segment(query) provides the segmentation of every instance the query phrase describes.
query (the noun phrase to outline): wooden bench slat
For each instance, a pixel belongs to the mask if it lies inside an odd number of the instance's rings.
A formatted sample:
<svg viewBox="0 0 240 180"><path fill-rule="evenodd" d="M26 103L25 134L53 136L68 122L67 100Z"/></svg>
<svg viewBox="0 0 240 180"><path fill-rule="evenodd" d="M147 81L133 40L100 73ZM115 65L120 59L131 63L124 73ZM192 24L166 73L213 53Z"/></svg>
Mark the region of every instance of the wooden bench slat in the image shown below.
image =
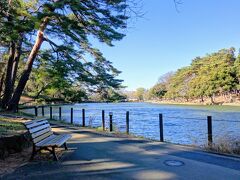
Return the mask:
<svg viewBox="0 0 240 180"><path fill-rule="evenodd" d="M71 138L71 135L67 134L61 134L63 135L58 135L58 137L56 139L55 144L58 146L62 146L67 140Z"/></svg>
<svg viewBox="0 0 240 180"><path fill-rule="evenodd" d="M28 129L32 128L36 126L39 126L43 124L49 124L48 121L44 120L40 121L39 121L26 125L26 126Z"/></svg>
<svg viewBox="0 0 240 180"><path fill-rule="evenodd" d="M37 119L39 120L35 120L28 122L24 123L24 124L28 130L32 138L33 144L33 150L31 158L32 160L37 151L36 148L37 147L41 150L42 148L51 147L53 148L50 150L53 155L55 160L59 160L58 159L55 152L55 147L59 147L63 145L64 144L66 150L67 150L66 142L67 140L71 138L71 135L67 134L57 135L53 134L53 132L50 125L46 119Z"/></svg>
<svg viewBox="0 0 240 180"><path fill-rule="evenodd" d="M35 133L32 133L31 136L33 139L43 134L49 132L47 131L51 131L51 130L50 126L49 128L44 129Z"/></svg>
<svg viewBox="0 0 240 180"><path fill-rule="evenodd" d="M52 143L56 145L56 146L60 146L66 142L71 136L67 134L63 134L61 135L56 136L53 140L52 138L52 141L49 143Z"/></svg>
<svg viewBox="0 0 240 180"><path fill-rule="evenodd" d="M36 143L36 146L42 147L47 146L57 146L59 147L64 144L67 140L71 138L71 135L67 134L64 134L60 135L54 135L56 136L52 138L47 140L44 140L38 143Z"/></svg>
<svg viewBox="0 0 240 180"><path fill-rule="evenodd" d="M35 145L39 147L50 146L48 145L44 145L46 144L56 137L56 135L52 134L54 135L52 135L41 141L35 144Z"/></svg>
<svg viewBox="0 0 240 180"><path fill-rule="evenodd" d="M53 132L49 131L48 132L40 136L38 136L38 137L33 139L33 142L36 143L37 143L45 139L53 134Z"/></svg>
<svg viewBox="0 0 240 180"><path fill-rule="evenodd" d="M31 129L29 129L30 134L35 133L36 132L50 127L50 125L48 124L44 124L46 125L42 125Z"/></svg>

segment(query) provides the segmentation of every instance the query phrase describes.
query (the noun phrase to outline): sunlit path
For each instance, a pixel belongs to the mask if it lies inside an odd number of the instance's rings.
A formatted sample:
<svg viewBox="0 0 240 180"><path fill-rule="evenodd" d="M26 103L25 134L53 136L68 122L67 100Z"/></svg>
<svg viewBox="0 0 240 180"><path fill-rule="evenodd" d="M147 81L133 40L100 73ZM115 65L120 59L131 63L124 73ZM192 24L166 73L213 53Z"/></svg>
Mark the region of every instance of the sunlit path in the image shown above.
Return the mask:
<svg viewBox="0 0 240 180"><path fill-rule="evenodd" d="M237 180L240 176L240 159L235 157L221 156L203 152L193 148L164 143L154 142L136 138L120 138L107 135L101 134L92 130L74 127L70 128L55 128L52 129L61 133L70 132L73 137L69 143L70 150L64 153L59 162L48 161L32 162L18 169L13 173L6 176L5 179L226 179Z"/></svg>

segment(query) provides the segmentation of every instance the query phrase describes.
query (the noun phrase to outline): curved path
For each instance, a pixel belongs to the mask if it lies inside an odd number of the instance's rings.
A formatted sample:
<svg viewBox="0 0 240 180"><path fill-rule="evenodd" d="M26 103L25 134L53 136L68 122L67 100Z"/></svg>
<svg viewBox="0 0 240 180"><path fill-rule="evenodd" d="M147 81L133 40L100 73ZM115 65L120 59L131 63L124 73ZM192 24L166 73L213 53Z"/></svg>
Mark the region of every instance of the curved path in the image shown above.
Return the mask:
<svg viewBox="0 0 240 180"><path fill-rule="evenodd" d="M153 142L136 138L118 138L100 134L88 129L62 126L53 128L54 131L70 133L74 136L68 143L70 150L64 153L59 162L49 161L31 162L24 166L19 168L15 172L4 177L4 179L42 179L95 179L148 179L177 179L198 180L208 179L219 180L223 179L240 180L240 158L223 156L202 152L192 148L165 143Z"/></svg>

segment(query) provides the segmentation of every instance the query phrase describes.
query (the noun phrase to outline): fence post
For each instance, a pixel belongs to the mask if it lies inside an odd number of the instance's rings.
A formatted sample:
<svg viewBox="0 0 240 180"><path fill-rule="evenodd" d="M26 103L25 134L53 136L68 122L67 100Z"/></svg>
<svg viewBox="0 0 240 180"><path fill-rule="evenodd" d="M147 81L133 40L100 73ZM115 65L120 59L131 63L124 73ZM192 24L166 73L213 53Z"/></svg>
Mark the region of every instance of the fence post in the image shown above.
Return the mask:
<svg viewBox="0 0 240 180"><path fill-rule="evenodd" d="M163 118L162 114L159 114L159 121L160 135L160 142L164 142L163 128Z"/></svg>
<svg viewBox="0 0 240 180"><path fill-rule="evenodd" d="M129 134L129 111L127 111L126 114L126 133Z"/></svg>
<svg viewBox="0 0 240 180"><path fill-rule="evenodd" d="M208 146L211 147L213 142L212 137L212 116L207 116L207 120L208 132Z"/></svg>
<svg viewBox="0 0 240 180"><path fill-rule="evenodd" d="M50 120L52 120L52 107L50 105Z"/></svg>
<svg viewBox="0 0 240 180"><path fill-rule="evenodd" d="M110 132L114 131L113 130L113 124L112 120L113 122L112 116L113 118L113 113L111 111L109 114L110 122L109 120L110 124Z"/></svg>
<svg viewBox="0 0 240 180"><path fill-rule="evenodd" d="M71 124L73 124L73 108L71 108Z"/></svg>
<svg viewBox="0 0 240 180"><path fill-rule="evenodd" d="M59 120L63 119L62 118L62 111L60 106L59 108Z"/></svg>
<svg viewBox="0 0 240 180"><path fill-rule="evenodd" d="M105 112L106 111L102 110L102 126L104 132L105 130Z"/></svg>
<svg viewBox="0 0 240 180"><path fill-rule="evenodd" d="M46 115L45 114L44 110L44 106L42 106L42 116Z"/></svg>
<svg viewBox="0 0 240 180"><path fill-rule="evenodd" d="M38 109L35 105L34 110L35 108L35 116L38 116Z"/></svg>
<svg viewBox="0 0 240 180"><path fill-rule="evenodd" d="M85 109L82 109L82 127L85 127Z"/></svg>

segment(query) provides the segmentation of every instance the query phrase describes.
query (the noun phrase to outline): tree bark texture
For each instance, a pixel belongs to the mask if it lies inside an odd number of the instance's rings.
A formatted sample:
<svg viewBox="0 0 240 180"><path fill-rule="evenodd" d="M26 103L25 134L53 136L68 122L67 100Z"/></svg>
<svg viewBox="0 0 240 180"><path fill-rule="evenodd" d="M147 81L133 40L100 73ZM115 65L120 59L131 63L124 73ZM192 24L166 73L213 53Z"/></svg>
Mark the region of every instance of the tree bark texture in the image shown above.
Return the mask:
<svg viewBox="0 0 240 180"><path fill-rule="evenodd" d="M9 58L8 58L6 74L4 85L5 85L3 98L2 101L2 108L5 109L7 105L7 104L11 98L12 94L12 72L14 60L15 50L15 43L13 42L11 42L9 50Z"/></svg>
<svg viewBox="0 0 240 180"><path fill-rule="evenodd" d="M35 43L31 51L25 66L25 68L21 76L17 86L14 92L13 96L10 101L7 108L9 110L16 110L21 96L24 89L31 73L33 64L44 40L44 31L49 21L49 19L50 18L46 17L45 18L40 26L36 39Z"/></svg>

